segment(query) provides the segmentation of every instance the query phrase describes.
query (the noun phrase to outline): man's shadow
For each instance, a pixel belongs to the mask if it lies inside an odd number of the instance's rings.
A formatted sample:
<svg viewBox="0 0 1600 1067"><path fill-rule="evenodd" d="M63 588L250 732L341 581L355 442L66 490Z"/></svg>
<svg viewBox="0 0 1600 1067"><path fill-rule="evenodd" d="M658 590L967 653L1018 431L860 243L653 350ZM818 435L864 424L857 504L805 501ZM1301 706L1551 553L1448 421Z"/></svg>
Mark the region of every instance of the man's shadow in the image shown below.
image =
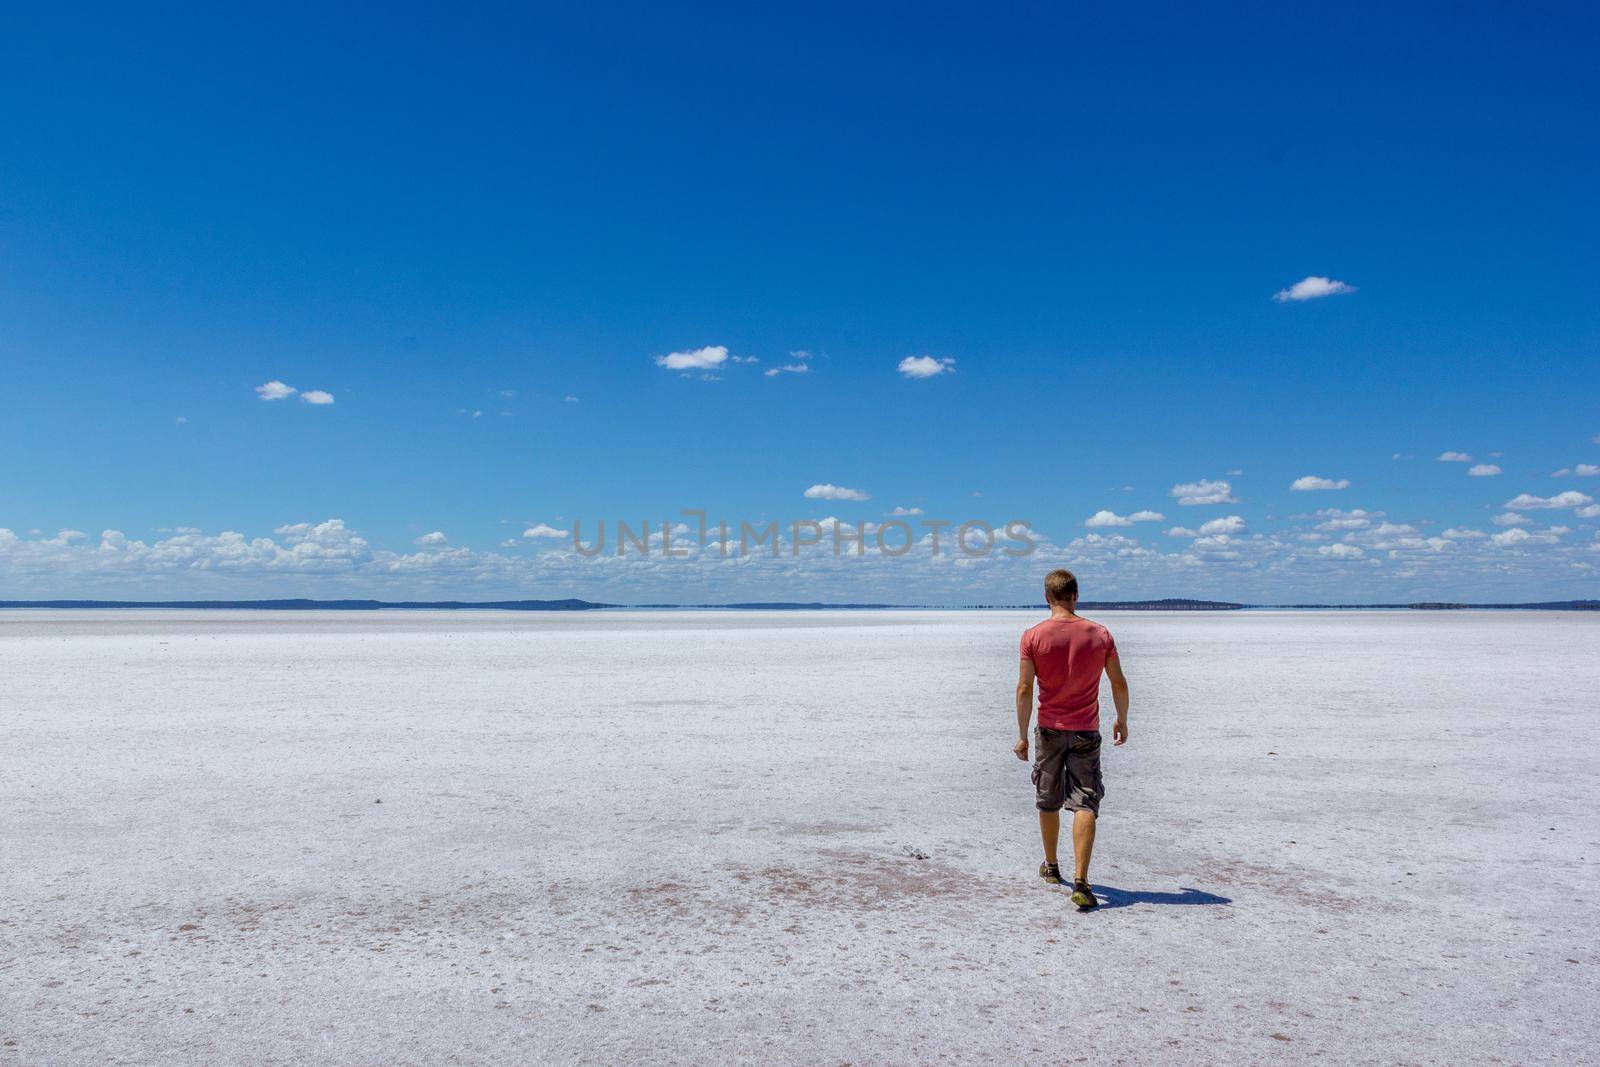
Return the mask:
<svg viewBox="0 0 1600 1067"><path fill-rule="evenodd" d="M1101 902L1101 909L1124 907L1139 904L1166 905L1228 905L1233 901L1229 898L1191 888L1182 888L1177 892L1131 891L1096 884L1093 890Z"/></svg>

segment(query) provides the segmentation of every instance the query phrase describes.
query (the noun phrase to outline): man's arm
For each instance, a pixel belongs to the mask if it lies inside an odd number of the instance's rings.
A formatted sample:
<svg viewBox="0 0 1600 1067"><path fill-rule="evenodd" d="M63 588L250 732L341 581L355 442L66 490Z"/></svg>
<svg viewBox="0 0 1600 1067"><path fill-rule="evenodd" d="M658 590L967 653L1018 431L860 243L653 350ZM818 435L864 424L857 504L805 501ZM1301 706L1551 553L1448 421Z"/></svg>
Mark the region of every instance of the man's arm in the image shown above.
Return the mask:
<svg viewBox="0 0 1600 1067"><path fill-rule="evenodd" d="M1119 656L1113 655L1106 660L1105 671L1110 682L1114 704L1116 709L1116 719L1113 733L1115 746L1127 742L1128 732L1129 686L1120 665Z"/></svg>
<svg viewBox="0 0 1600 1067"><path fill-rule="evenodd" d="M1032 660L1022 659L1020 663L1019 679L1016 688L1016 706L1018 729L1018 739L1014 747L1014 751L1019 760L1027 761L1028 757L1029 740L1028 733L1033 713L1034 695L1035 666Z"/></svg>

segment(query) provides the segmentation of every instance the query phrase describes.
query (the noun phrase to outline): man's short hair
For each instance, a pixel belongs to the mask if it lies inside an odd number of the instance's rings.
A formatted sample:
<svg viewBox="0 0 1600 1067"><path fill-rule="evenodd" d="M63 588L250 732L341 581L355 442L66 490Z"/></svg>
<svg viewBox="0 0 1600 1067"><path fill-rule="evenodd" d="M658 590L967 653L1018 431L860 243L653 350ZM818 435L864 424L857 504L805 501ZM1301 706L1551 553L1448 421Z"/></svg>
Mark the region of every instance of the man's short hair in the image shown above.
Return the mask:
<svg viewBox="0 0 1600 1067"><path fill-rule="evenodd" d="M1045 592L1047 601L1064 605L1070 603L1078 594L1078 580L1069 570L1058 569L1049 573L1045 579Z"/></svg>

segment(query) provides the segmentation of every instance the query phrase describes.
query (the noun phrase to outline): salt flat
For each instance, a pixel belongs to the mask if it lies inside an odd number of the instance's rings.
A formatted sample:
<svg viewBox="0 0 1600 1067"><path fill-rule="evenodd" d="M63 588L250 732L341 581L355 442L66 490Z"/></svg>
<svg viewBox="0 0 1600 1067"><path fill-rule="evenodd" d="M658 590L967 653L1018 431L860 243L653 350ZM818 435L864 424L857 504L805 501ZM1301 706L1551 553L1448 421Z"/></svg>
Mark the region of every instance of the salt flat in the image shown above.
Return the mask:
<svg viewBox="0 0 1600 1067"><path fill-rule="evenodd" d="M1131 744L1111 750L1095 876L1108 905L1084 916L1035 876L1039 855L1027 768L1011 755L1016 637L1035 615L1020 613L368 613L4 612L0 627L0 1063L794 1062L799 1063L1572 1063L1600 1061L1595 913L1600 835L1600 616L1538 613L1100 614L1117 636L1134 694Z"/></svg>

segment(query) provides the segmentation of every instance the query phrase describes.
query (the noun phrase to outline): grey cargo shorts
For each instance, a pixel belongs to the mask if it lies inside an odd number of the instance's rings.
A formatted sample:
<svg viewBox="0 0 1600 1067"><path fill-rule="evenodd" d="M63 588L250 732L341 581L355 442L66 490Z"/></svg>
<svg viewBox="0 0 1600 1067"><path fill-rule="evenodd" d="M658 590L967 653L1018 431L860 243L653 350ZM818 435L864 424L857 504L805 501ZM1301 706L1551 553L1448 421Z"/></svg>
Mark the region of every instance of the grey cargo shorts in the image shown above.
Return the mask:
<svg viewBox="0 0 1600 1067"><path fill-rule="evenodd" d="M1097 814L1104 791L1100 761L1101 736L1098 731L1054 730L1040 727L1035 730L1035 756L1032 768L1032 780L1036 790L1036 806L1041 811L1057 811L1064 807L1072 811L1085 810Z"/></svg>

